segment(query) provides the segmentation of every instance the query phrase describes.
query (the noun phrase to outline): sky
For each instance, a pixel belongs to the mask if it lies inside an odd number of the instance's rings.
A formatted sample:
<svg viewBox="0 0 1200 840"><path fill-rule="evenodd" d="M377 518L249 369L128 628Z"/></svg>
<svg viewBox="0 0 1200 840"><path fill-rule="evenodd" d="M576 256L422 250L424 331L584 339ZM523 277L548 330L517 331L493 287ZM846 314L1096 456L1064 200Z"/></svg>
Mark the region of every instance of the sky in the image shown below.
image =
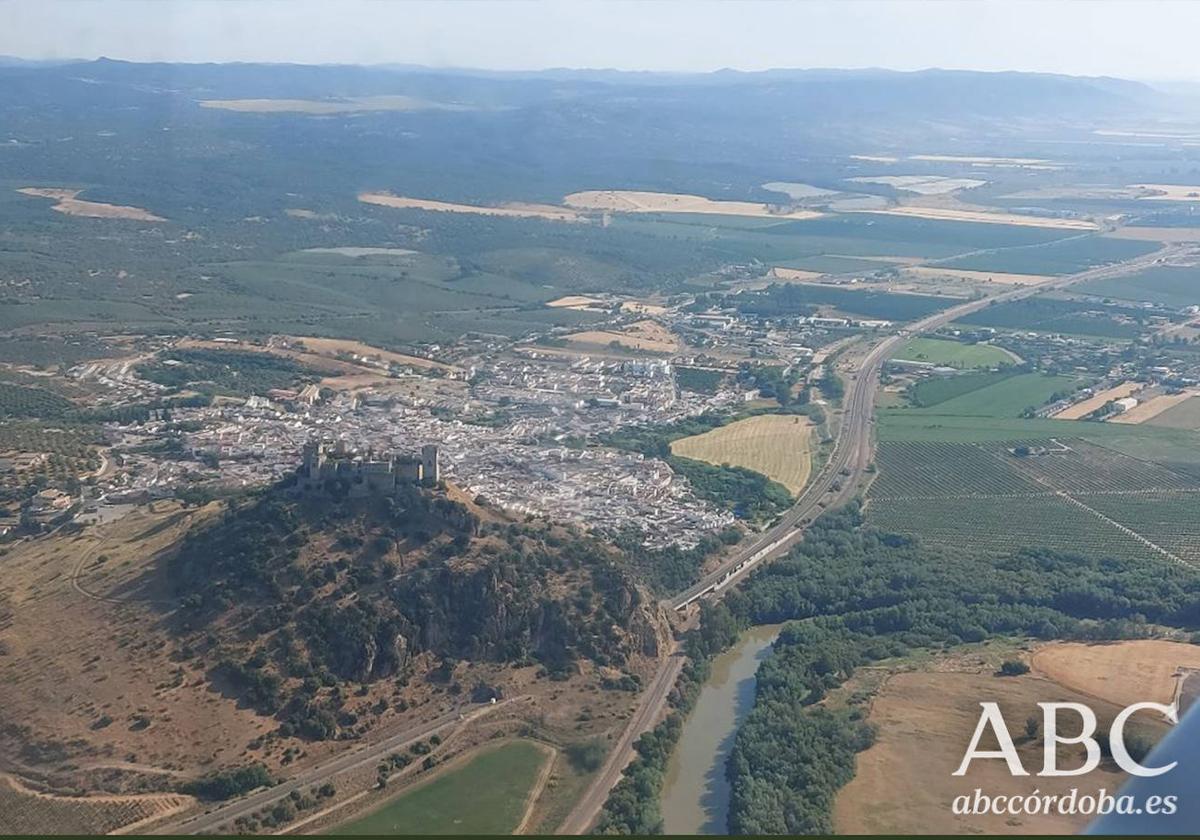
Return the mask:
<svg viewBox="0 0 1200 840"><path fill-rule="evenodd" d="M235 0L0 0L0 54L31 58L116 58L137 61L259 61L313 63L395 63L528 71L556 67L704 72L724 68L748 70L788 67L1017 70L1117 76L1147 80L1197 80L1196 33L1200 31L1200 4L1181 0L799 0L716 2L708 0Z"/></svg>

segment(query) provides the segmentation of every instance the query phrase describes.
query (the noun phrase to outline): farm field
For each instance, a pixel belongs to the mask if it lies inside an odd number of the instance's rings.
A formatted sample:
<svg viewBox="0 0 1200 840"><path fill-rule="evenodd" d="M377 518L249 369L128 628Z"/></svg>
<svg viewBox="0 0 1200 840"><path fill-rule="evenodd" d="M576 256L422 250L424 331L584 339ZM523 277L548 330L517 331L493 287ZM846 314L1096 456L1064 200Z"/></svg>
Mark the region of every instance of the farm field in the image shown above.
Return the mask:
<svg viewBox="0 0 1200 840"><path fill-rule="evenodd" d="M943 220L981 224L991 224L1056 229L1075 231L1095 231L1100 227L1094 222L1084 220L1023 215L986 210L987 209L930 207L914 205L905 205L884 209L869 211L874 213L935 220Z"/></svg>
<svg viewBox="0 0 1200 840"><path fill-rule="evenodd" d="M550 205L526 204L507 204L495 207L462 204L399 196L384 192L363 192L358 195L358 201L368 204L401 209L414 209L438 212L445 212L520 218L537 218L555 221L578 222L584 219L572 209Z"/></svg>
<svg viewBox="0 0 1200 840"><path fill-rule="evenodd" d="M374 812L327 832L338 835L379 835L510 834L517 828L530 803L526 801L549 757L543 747L528 741L515 741L484 751L460 766L444 770L433 778L408 791Z"/></svg>
<svg viewBox="0 0 1200 840"><path fill-rule="evenodd" d="M1141 383L1129 381L1101 391L1086 399L1073 404L1067 407L1053 415L1054 419L1063 420L1078 420L1099 409L1112 400L1122 399L1129 396L1143 387Z"/></svg>
<svg viewBox="0 0 1200 840"><path fill-rule="evenodd" d="M1175 394L1161 393L1141 400L1138 405L1111 418L1108 422L1120 424L1139 424L1147 422L1176 406L1181 404L1196 395L1194 391L1185 391Z"/></svg>
<svg viewBox="0 0 1200 840"><path fill-rule="evenodd" d="M93 218L122 219L146 222L165 222L164 218L139 207L117 205L83 200L77 197L83 190L53 189L28 187L16 190L27 196L52 199L57 202L50 208L57 212L67 215Z"/></svg>
<svg viewBox="0 0 1200 840"><path fill-rule="evenodd" d="M974 761L964 777L953 776L978 719L980 697L997 700L1011 733L1022 733L1025 719L1038 711L1037 702L1082 702L1094 709L1104 730L1132 692L1147 691L1147 699L1172 691L1174 669L1198 661L1195 647L1157 640L1093 646L1053 643L1017 657L1031 661L1032 672L1016 677L996 677L997 660L1013 656L990 645L949 653L911 670L895 669L885 676L871 703L869 721L879 726L876 744L857 756L856 777L838 792L834 807L834 830L840 834L1042 834L1077 833L1092 819L1082 815L956 815L950 806L954 798L979 788L992 795L1028 794L1030 780L1010 775L1003 761ZM1045 777L1037 780L1041 794L1064 794L1074 787L1093 795L1102 787L1111 792L1121 785L1123 777L1110 762L1085 778ZM1018 752L1025 767L1041 766L1041 739L1016 739ZM1166 730L1160 724L1137 719L1138 730L1156 739ZM1083 751L1062 755L1063 766L1077 766Z"/></svg>
<svg viewBox="0 0 1200 840"><path fill-rule="evenodd" d="M841 274L860 273L869 274L890 267L893 263L885 260L848 257L832 255L819 255L790 261L776 267L812 272L818 275L825 274Z"/></svg>
<svg viewBox="0 0 1200 840"><path fill-rule="evenodd" d="M28 789L11 777L0 775L0 835L104 834L128 830L141 824L182 811L195 802L192 797L176 794L117 795L80 797L51 795Z"/></svg>
<svg viewBox="0 0 1200 840"><path fill-rule="evenodd" d="M870 491L870 517L878 526L949 547L966 546L1001 555L1026 547L1044 547L1063 551L1124 558L1163 558L1200 563L1200 479L1081 439L1065 437L1038 443L947 443L887 442L880 445L877 458L879 475ZM1009 451L1020 444L1032 449L1028 457L1017 457Z"/></svg>
<svg viewBox="0 0 1200 840"><path fill-rule="evenodd" d="M993 272L946 268L941 266L909 266L901 270L902 276L911 276L930 279L947 278L965 281L972 284L993 283L1008 285L1037 285L1053 278L1049 275Z"/></svg>
<svg viewBox="0 0 1200 840"><path fill-rule="evenodd" d="M1011 354L1001 348L986 344L968 344L957 341L919 337L911 339L892 357L896 359L927 362L932 364L962 368L990 367L1012 363L1014 360Z"/></svg>
<svg viewBox="0 0 1200 840"><path fill-rule="evenodd" d="M1151 426L1191 430L1200 430L1200 397L1191 397L1145 422Z"/></svg>
<svg viewBox="0 0 1200 840"><path fill-rule="evenodd" d="M1100 297L1108 297L1135 302L1151 302L1178 308L1200 304L1200 266L1154 266L1141 272L1123 277L1090 281L1076 286L1077 291Z"/></svg>
<svg viewBox="0 0 1200 840"><path fill-rule="evenodd" d="M822 214L807 210L777 211L769 205L751 202L715 200L696 195L620 190L598 190L573 193L565 197L563 202L567 207L592 211L606 211L626 213L680 213L764 217L783 220L817 218Z"/></svg>
<svg viewBox="0 0 1200 840"><path fill-rule="evenodd" d="M870 213L846 213L805 220L779 221L770 219L720 216L680 216L653 218L634 214L613 216L609 228L643 234L659 239L693 241L700 247L723 254L730 260L758 259L769 264L794 265L795 261L810 257L873 258L898 261L921 258L945 258L980 249L1005 248L1048 244L1072 235L1068 232L1039 228L906 218ZM1144 243L1119 243L1139 248Z"/></svg>
<svg viewBox="0 0 1200 840"><path fill-rule="evenodd" d="M759 415L722 426L702 434L680 439L671 443L672 454L717 465L740 466L760 473L784 486L795 496L801 491L809 479L812 463L810 445L811 427L804 417L789 415Z"/></svg>
<svg viewBox="0 0 1200 840"><path fill-rule="evenodd" d="M679 348L679 340L672 332L656 321L647 320L634 323L618 331L596 330L569 334L563 337L568 343L586 346L607 346L614 343L626 348L656 353L673 353Z"/></svg>
<svg viewBox="0 0 1200 840"><path fill-rule="evenodd" d="M1093 267L1127 260L1158 250L1158 243L1091 236L1074 236L1063 241L965 256L945 262L939 267L1018 274L1059 275L1077 273Z"/></svg>
<svg viewBox="0 0 1200 840"><path fill-rule="evenodd" d="M1135 338L1141 334L1146 314L1140 310L1088 301L1041 296L995 304L972 313L960 319L959 324L1113 338Z"/></svg>
<svg viewBox="0 0 1200 840"><path fill-rule="evenodd" d="M1008 376L979 377L984 386L939 399L932 396L928 389L916 388L923 408L913 410L945 415L967 415L991 417L1018 417L1024 410L1042 405L1055 393L1073 388L1077 380L1066 376L1051 376L1040 373L1027 373ZM947 382L954 385L954 377Z"/></svg>

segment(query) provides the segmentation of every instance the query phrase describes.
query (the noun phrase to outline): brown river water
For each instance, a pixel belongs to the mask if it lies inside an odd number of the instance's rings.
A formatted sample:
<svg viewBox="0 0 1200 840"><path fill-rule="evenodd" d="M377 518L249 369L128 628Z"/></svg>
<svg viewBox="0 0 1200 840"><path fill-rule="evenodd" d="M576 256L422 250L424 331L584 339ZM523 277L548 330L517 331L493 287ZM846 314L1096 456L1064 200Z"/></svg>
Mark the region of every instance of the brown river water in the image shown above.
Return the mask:
<svg viewBox="0 0 1200 840"><path fill-rule="evenodd" d="M753 706L756 670L779 632L781 624L754 627L743 633L737 644L714 660L711 675L702 688L694 708L685 723L680 740L668 764L661 804L665 834L725 834L730 793L729 785L725 777L725 763L733 744L737 727Z"/></svg>

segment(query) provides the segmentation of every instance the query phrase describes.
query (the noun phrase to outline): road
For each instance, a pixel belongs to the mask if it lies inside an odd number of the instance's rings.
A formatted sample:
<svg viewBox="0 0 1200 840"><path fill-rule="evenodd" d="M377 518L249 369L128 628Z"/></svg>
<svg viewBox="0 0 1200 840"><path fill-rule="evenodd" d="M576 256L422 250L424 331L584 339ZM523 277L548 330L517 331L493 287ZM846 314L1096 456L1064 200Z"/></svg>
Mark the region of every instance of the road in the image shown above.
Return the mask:
<svg viewBox="0 0 1200 840"><path fill-rule="evenodd" d="M1156 261L1187 251L1186 247L1171 246L1125 262L1092 269L1032 286L1018 286L999 294L968 301L912 323L874 344L845 385L842 418L830 457L793 506L774 525L703 578L665 602L679 610L711 593L717 597L760 565L785 554L803 534L803 526L822 511L843 505L859 494L873 456L873 422L875 396L882 366L906 340L914 336L932 331L995 303L1009 302L1086 281L1124 275L1154 265ZM635 716L631 720L603 770L557 832L561 834L583 834L591 827L609 793L633 755L631 744L658 719L666 705L671 686L661 687L668 669L662 665Z"/></svg>
<svg viewBox="0 0 1200 840"><path fill-rule="evenodd" d="M465 705L421 725L389 737L379 742L337 756L273 787L261 789L239 799L218 805L206 812L182 821L165 824L154 829L152 834L195 834L216 831L219 827L240 817L247 816L297 790L323 783L340 774L369 765L373 766L385 756L457 723L466 723L501 707L529 699L521 696L492 705Z"/></svg>
<svg viewBox="0 0 1200 840"><path fill-rule="evenodd" d="M873 454L872 430L875 394L883 364L912 336L932 331L996 303L1009 302L1082 282L1121 275L1152 266L1156 261L1189 250L1179 246L1169 246L1156 252L1121 263L1092 269L1036 285L1015 287L999 294L966 302L942 311L916 322L877 343L867 354L845 387L842 422L830 457L794 505L781 517L780 521L695 584L668 600L673 609L681 609L709 593L718 592L748 574L759 565L785 553L802 534L802 525L823 510L843 504L858 494Z"/></svg>
<svg viewBox="0 0 1200 840"><path fill-rule="evenodd" d="M610 749L604 765L583 796L575 805L556 833L561 834L585 834L591 826L612 789L619 780L625 768L634 757L633 745L639 736L654 726L686 661L681 651L672 651L660 664L658 671L640 701L637 709L623 731L617 743Z"/></svg>

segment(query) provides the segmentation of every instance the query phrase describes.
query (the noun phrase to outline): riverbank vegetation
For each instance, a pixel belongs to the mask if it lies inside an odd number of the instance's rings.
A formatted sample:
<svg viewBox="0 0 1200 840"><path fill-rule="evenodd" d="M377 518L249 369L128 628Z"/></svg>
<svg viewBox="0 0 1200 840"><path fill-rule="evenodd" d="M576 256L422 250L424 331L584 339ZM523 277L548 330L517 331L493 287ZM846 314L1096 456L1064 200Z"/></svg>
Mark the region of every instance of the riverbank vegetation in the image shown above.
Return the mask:
<svg viewBox="0 0 1200 840"><path fill-rule="evenodd" d="M861 665L906 654L914 649L947 647L1000 635L1031 636L1042 639L1121 639L1151 635L1152 624L1194 628L1200 623L1200 573L1175 564L1119 562L1040 549L1021 549L1000 560L958 552L952 556L911 539L869 528L857 503L819 519L791 555L759 570L743 589L726 597L729 619L739 626L789 621L758 673L755 706L739 730L726 770L732 787L728 829L733 834L826 834L832 831L831 808L838 789L854 777L855 754L871 745L874 736L859 708L829 709L817 704Z"/></svg>

